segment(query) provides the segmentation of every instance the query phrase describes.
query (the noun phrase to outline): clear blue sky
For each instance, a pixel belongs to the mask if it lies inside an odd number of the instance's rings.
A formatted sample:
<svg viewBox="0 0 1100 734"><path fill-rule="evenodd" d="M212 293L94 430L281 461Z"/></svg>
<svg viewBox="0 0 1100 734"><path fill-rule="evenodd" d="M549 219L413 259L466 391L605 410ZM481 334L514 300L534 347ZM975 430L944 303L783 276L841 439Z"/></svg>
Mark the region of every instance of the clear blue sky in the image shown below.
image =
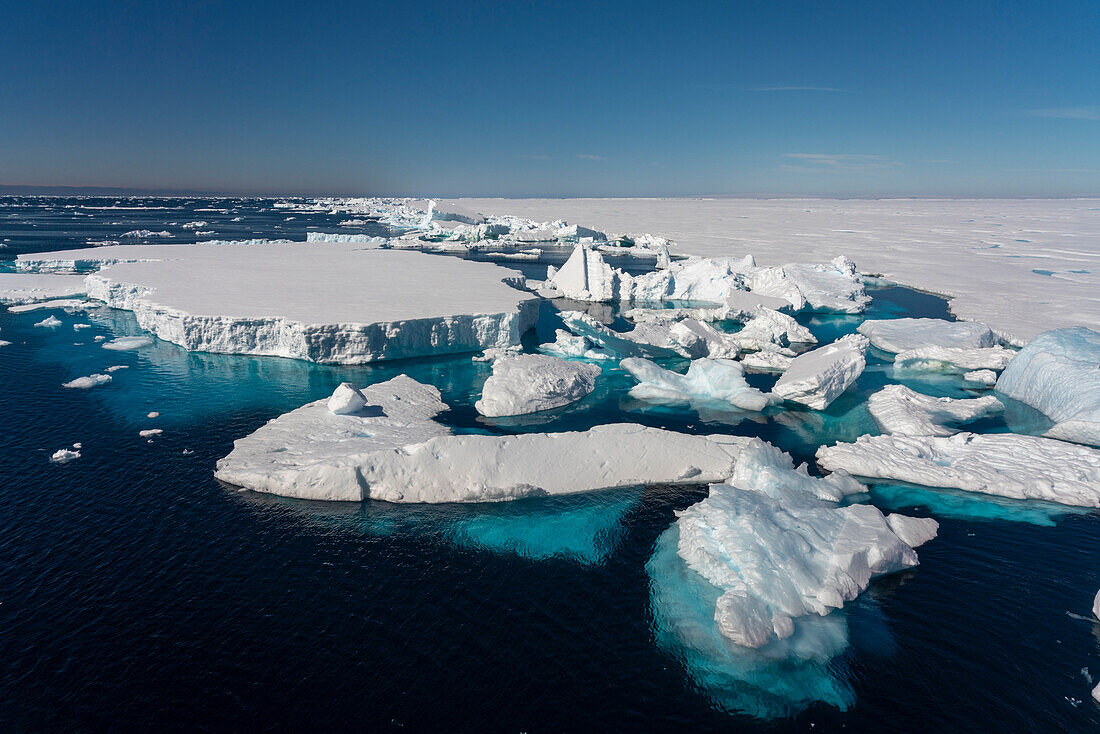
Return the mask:
<svg viewBox="0 0 1100 734"><path fill-rule="evenodd" d="M669 2L348 2L0 2L0 183L215 190L230 192L397 193L496 195L814 194L819 195L1100 195L1100 1L1077 2Z"/></svg>

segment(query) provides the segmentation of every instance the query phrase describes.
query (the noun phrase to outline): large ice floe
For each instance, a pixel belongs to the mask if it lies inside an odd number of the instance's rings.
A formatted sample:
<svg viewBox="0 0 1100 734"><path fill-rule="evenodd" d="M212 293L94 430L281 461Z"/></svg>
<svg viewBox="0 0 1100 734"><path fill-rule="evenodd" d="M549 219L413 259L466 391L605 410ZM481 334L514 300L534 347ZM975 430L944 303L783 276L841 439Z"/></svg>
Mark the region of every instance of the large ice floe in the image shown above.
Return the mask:
<svg viewBox="0 0 1100 734"><path fill-rule="evenodd" d="M803 404L815 410L823 410L858 379L866 365L867 338L857 335L847 335L836 341L800 355L793 360L771 390L774 395L787 400Z"/></svg>
<svg viewBox="0 0 1100 734"><path fill-rule="evenodd" d="M684 402L708 404L719 403L746 411L761 411L773 401L763 392L749 385L744 376L744 371L740 363L726 359L698 359L691 362L685 375L663 368L649 360L641 358L628 358L621 361L620 366L640 382L630 390L630 395L641 400L663 404Z"/></svg>
<svg viewBox="0 0 1100 734"><path fill-rule="evenodd" d="M872 346L885 352L900 353L932 347L945 347L957 349L993 348L996 338L987 325L971 322L954 322L940 319L920 318L902 318L883 320L867 320L858 327L859 333L869 338Z"/></svg>
<svg viewBox="0 0 1100 734"><path fill-rule="evenodd" d="M887 434L913 436L949 436L957 431L950 426L971 422L1003 410L1003 404L992 395L973 399L939 398L922 394L902 385L889 385L869 397L868 408L881 429Z"/></svg>
<svg viewBox="0 0 1100 734"><path fill-rule="evenodd" d="M537 315L537 300L504 282L513 272L492 264L353 246L296 243L235 246L202 245L119 246L21 257L28 263L49 263L53 257L116 261L84 279L89 296L110 306L133 311L140 326L161 338L194 351L280 356L330 363L363 363L378 360L478 350L516 344Z"/></svg>
<svg viewBox="0 0 1100 734"><path fill-rule="evenodd" d="M489 417L519 415L561 407L581 399L593 391L596 377L602 372L600 366L582 362L568 361L554 356L524 354L502 357L493 363L492 374L485 382L481 398L475 405L477 412Z"/></svg>
<svg viewBox="0 0 1100 734"><path fill-rule="evenodd" d="M1085 507L1100 507L1100 450L1048 438L1011 434L960 433L950 436L862 436L854 442L821 447L817 452L818 465L827 470L844 470L855 476L932 487L946 487L1019 499L1038 499Z"/></svg>
<svg viewBox="0 0 1100 734"><path fill-rule="evenodd" d="M305 499L356 501L374 499L396 502L483 502L653 484L697 484L723 480L731 473L741 446L747 439L722 435L694 436L632 424L601 425L586 431L498 436L455 434L433 418L448 408L435 388L403 376L361 389L366 405L355 414L335 415L324 400L315 401L269 422L252 434L236 441L232 453L218 462L216 476L223 481L249 489Z"/></svg>
<svg viewBox="0 0 1100 734"><path fill-rule="evenodd" d="M997 390L1010 397L1035 407L1056 423L1045 435L1055 438L1100 446L1100 332L1082 327L1045 332L1033 339L1010 363L997 382Z"/></svg>
<svg viewBox="0 0 1100 734"><path fill-rule="evenodd" d="M44 300L65 298L82 295L86 292L83 276L75 275L39 274L0 272L0 304L6 305L23 304Z"/></svg>

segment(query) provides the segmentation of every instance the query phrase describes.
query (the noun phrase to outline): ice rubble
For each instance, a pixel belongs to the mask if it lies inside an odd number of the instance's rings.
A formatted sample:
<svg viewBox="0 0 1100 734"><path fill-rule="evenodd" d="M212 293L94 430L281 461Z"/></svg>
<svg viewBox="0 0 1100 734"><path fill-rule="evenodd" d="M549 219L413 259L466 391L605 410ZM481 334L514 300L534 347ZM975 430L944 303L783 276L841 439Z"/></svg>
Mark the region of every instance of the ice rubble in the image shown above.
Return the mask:
<svg viewBox="0 0 1100 734"><path fill-rule="evenodd" d="M8 305L23 304L45 300L66 298L83 295L86 291L83 276L71 275L39 274L0 272L0 304Z"/></svg>
<svg viewBox="0 0 1100 734"><path fill-rule="evenodd" d="M561 407L581 399L593 391L596 377L603 371L597 365L566 360L548 355L524 354L504 357L494 362L492 375L484 383L481 399L474 404L480 414L490 417L519 415Z"/></svg>
<svg viewBox="0 0 1100 734"><path fill-rule="evenodd" d="M538 346L539 350L546 354L565 358L572 357L596 360L602 360L615 359L613 355L597 347L594 343L584 336L576 336L565 330L557 329L555 333L555 341Z"/></svg>
<svg viewBox="0 0 1100 734"><path fill-rule="evenodd" d="M447 408L436 389L403 376L361 389L368 405L356 415L334 415L322 399L278 417L250 435L236 441L232 452L218 462L215 474L222 481L253 490L306 499L358 501L370 498L394 502L484 502L650 484L707 483L729 477L744 439L730 436L694 436L631 424L601 425L587 431L512 435L455 435L433 418Z"/></svg>
<svg viewBox="0 0 1100 734"><path fill-rule="evenodd" d="M995 336L989 328L983 324L972 322L953 322L940 319L922 318L903 318L883 320L867 320L858 327L858 332L869 338L872 346L886 352L899 353L931 347L945 347L955 349L967 349L992 348L995 343Z"/></svg>
<svg viewBox="0 0 1100 734"><path fill-rule="evenodd" d="M869 340L860 335L847 335L834 342L795 357L771 390L773 394L787 400L800 403L816 410L823 410L858 379L866 364L865 356Z"/></svg>
<svg viewBox="0 0 1100 734"><path fill-rule="evenodd" d="M112 381L112 377L107 374L93 374L89 376L80 377L65 383L61 387L73 389L88 389L100 385L105 384Z"/></svg>
<svg viewBox="0 0 1100 734"><path fill-rule="evenodd" d="M1019 499L1038 499L1085 507L1100 507L1100 450L1047 438L1013 434L986 434L960 433L949 437L929 436L862 436L854 442L821 447L817 453L818 465L829 470L844 470L856 476L934 487L946 487Z"/></svg>
<svg viewBox="0 0 1100 734"><path fill-rule="evenodd" d="M1100 446L1100 332L1083 327L1048 331L1036 337L1020 351L997 381L997 390L1015 399L1035 407L1056 423L1045 435L1055 438Z"/></svg>
<svg viewBox="0 0 1100 734"><path fill-rule="evenodd" d="M721 591L713 616L721 633L735 644L757 649L792 636L795 620L811 615L825 616L865 590L873 577L915 566L918 562L913 548L935 537L938 525L934 520L884 514L869 504L838 505L845 496L866 491L862 485L841 473L824 478L810 477L803 466L796 470L791 457L756 438L743 448L733 474L726 484L712 484L708 498L678 513L679 555L689 567Z"/></svg>
<svg viewBox="0 0 1100 734"><path fill-rule="evenodd" d="M503 282L513 272L491 264L345 245L295 243L225 247L202 245L121 246L55 254L64 257L143 260L112 264L85 279L90 296L115 307L133 311L141 327L190 350L292 357L320 362L357 363L422 355L472 351L515 344L537 316L537 300ZM39 262L50 255L35 255Z"/></svg>
<svg viewBox="0 0 1100 734"><path fill-rule="evenodd" d="M639 358L628 358L621 361L620 366L640 382L630 390L630 395L641 400L658 403L695 402L717 402L726 403L740 410L761 411L772 402L767 395L747 383L741 364L730 359L698 359L691 362L685 375L665 369L648 360Z"/></svg>
<svg viewBox="0 0 1100 734"><path fill-rule="evenodd" d="M970 422L1003 410L1003 405L993 396L970 399L937 398L919 393L903 385L889 385L868 397L868 408L881 429L887 434L911 436L949 436L957 431L947 426Z"/></svg>

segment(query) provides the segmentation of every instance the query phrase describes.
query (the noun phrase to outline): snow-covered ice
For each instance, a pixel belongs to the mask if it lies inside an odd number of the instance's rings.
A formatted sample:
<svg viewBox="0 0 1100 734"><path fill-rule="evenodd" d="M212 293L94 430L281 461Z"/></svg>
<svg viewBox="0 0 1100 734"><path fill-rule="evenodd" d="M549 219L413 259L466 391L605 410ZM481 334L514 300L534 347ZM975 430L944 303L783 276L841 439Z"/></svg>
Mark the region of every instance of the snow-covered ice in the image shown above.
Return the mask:
<svg viewBox="0 0 1100 734"><path fill-rule="evenodd" d="M994 387L998 378L996 372L990 369L983 369L964 373L963 376L964 381L983 387Z"/></svg>
<svg viewBox="0 0 1100 734"><path fill-rule="evenodd" d="M88 389L100 385L105 384L112 381L112 377L107 374L93 374L89 376L80 377L61 385L66 388L77 389Z"/></svg>
<svg viewBox="0 0 1100 734"><path fill-rule="evenodd" d="M217 463L216 476L223 481L250 489L305 499L359 501L367 498L396 502L483 502L653 484L678 484L720 481L731 474L743 438L728 436L693 436L631 424L601 425L587 431L512 435L455 435L433 418L447 408L436 389L403 376L361 389L368 407L356 415L336 415L327 409L326 400L315 401L275 419L248 436L236 441L232 452Z"/></svg>
<svg viewBox="0 0 1100 734"><path fill-rule="evenodd" d="M949 436L957 431L950 426L971 422L1003 410L1003 405L993 395L972 399L939 398L922 394L902 385L889 385L868 397L868 409L884 433L895 435L918 436Z"/></svg>
<svg viewBox="0 0 1100 734"><path fill-rule="evenodd" d="M570 361L547 355L524 354L500 358L494 362L492 374L484 384L481 398L474 405L479 414L490 417L519 415L561 407L581 399L593 391L596 377L602 372L601 367L589 363Z"/></svg>
<svg viewBox="0 0 1100 734"><path fill-rule="evenodd" d="M89 295L114 307L133 311L141 327L190 350L292 357L321 362L356 363L433 354L473 351L515 344L536 318L537 300L503 282L515 273L492 264L413 253L339 245L295 243L228 247L212 245L137 245L58 253L55 257L71 257L141 260L111 264L86 278ZM36 261L48 260L51 255L35 255Z"/></svg>
<svg viewBox="0 0 1100 734"><path fill-rule="evenodd" d="M972 322L954 322L941 319L921 318L900 318L902 319L869 320L862 323L858 328L859 333L869 338L872 346L883 351L897 354L932 347L945 347L955 349L981 349L994 347L995 337L991 330L983 324Z"/></svg>
<svg viewBox="0 0 1100 734"><path fill-rule="evenodd" d="M795 619L809 615L825 616L865 590L873 577L915 566L918 562L914 548L936 536L936 521L884 514L869 504L838 505L845 496L866 491L860 483L839 473L823 478L810 477L803 466L797 469L788 455L755 438L742 450L733 474L727 483L711 485L709 497L678 514L679 554L689 567L722 591L713 614L720 632L736 644L756 649L793 635Z"/></svg>
<svg viewBox="0 0 1100 734"><path fill-rule="evenodd" d="M999 371L1004 369L1016 354L1016 351L998 346L986 348L967 348L932 346L906 350L895 355L894 362L896 368L905 370L952 371L975 371L982 370Z"/></svg>
<svg viewBox="0 0 1100 734"><path fill-rule="evenodd" d="M55 328L61 325L62 322L54 316L51 315L42 321L34 324L35 327L48 328Z"/></svg>
<svg viewBox="0 0 1100 734"><path fill-rule="evenodd" d="M997 381L997 390L1015 399L1035 407L1056 423L1045 435L1055 438L1100 446L1100 332L1082 327L1045 332L1028 343L1011 362Z"/></svg>
<svg viewBox="0 0 1100 734"><path fill-rule="evenodd" d="M342 382L334 391L328 400L326 405L331 412L338 415L353 414L363 409L366 404L366 397L349 382Z"/></svg>
<svg viewBox="0 0 1100 734"><path fill-rule="evenodd" d="M852 261L846 257L840 255L827 265L791 264L775 267L765 267L754 270L747 279L748 290L756 294L780 298L789 302L795 311L809 310L817 312L862 313L871 301Z"/></svg>
<svg viewBox="0 0 1100 734"><path fill-rule="evenodd" d="M691 362L685 375L665 369L649 360L638 358L628 358L621 361L620 366L640 382L630 390L630 395L641 400L665 404L681 402L724 403L741 410L760 412L772 402L767 395L747 383L741 363L727 359L698 359Z"/></svg>
<svg viewBox="0 0 1100 734"><path fill-rule="evenodd" d="M821 447L817 452L818 465L829 470L845 470L855 476L935 487L947 487L1019 499L1041 499L1075 506L1100 507L1100 450L1048 438L1011 434L987 434L960 433L948 437L926 436L862 436L854 442Z"/></svg>
<svg viewBox="0 0 1100 734"><path fill-rule="evenodd" d="M153 342L152 338L143 336L131 336L129 337L117 337L106 342L101 345L103 349L115 351L130 351L151 345Z"/></svg>
<svg viewBox="0 0 1100 734"><path fill-rule="evenodd" d="M50 460L52 463L65 464L81 457L80 451L76 448L72 449L59 449L52 454Z"/></svg>
<svg viewBox="0 0 1100 734"><path fill-rule="evenodd" d="M65 298L10 306L8 309L10 313L22 313L39 310L59 308L66 309L76 309L84 307L88 305L87 301L83 299L71 299Z"/></svg>
<svg viewBox="0 0 1100 734"><path fill-rule="evenodd" d="M823 410L851 385L861 374L866 364L867 338L857 335L847 335L836 341L800 355L792 360L772 389L772 393L784 399L803 404L815 410Z"/></svg>

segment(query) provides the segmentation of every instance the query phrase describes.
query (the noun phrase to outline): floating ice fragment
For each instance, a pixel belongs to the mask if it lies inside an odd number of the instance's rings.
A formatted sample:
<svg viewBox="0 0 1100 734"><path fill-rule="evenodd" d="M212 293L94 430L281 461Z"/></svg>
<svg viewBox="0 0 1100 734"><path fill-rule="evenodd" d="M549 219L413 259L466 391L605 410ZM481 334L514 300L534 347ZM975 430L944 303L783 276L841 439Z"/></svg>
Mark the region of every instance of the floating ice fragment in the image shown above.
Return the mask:
<svg viewBox="0 0 1100 734"><path fill-rule="evenodd" d="M59 449L51 455L50 462L60 464L65 464L81 457L81 454L79 450L64 449Z"/></svg>
<svg viewBox="0 0 1100 734"><path fill-rule="evenodd" d="M81 389L87 389L113 381L112 376L105 374L93 374L89 376L80 377L61 385L66 388Z"/></svg>
<svg viewBox="0 0 1100 734"><path fill-rule="evenodd" d="M993 370L987 369L965 372L963 376L964 381L983 387L993 387L997 381L997 375Z"/></svg>
<svg viewBox="0 0 1100 734"><path fill-rule="evenodd" d="M153 344L152 338L143 336L137 336L135 337L119 337L111 340L103 344L101 348L117 351L123 351L134 350Z"/></svg>
<svg viewBox="0 0 1100 734"><path fill-rule="evenodd" d="M51 328L55 328L61 325L62 322L54 316L52 315L40 322L34 324L35 327Z"/></svg>
<svg viewBox="0 0 1100 734"><path fill-rule="evenodd" d="M150 438L156 436L163 435L163 429L146 429L139 431L139 436L143 438Z"/></svg>
<svg viewBox="0 0 1100 734"><path fill-rule="evenodd" d="M363 408L367 403L366 399L361 392L348 382L343 382L336 388L326 404L330 412L339 415L354 414Z"/></svg>
<svg viewBox="0 0 1100 734"><path fill-rule="evenodd" d="M903 385L889 385L869 397L868 408L881 429L887 434L917 436L949 436L957 431L947 426L967 423L1003 410L1004 406L993 396L969 399L938 398L918 393Z"/></svg>
<svg viewBox="0 0 1100 734"><path fill-rule="evenodd" d="M867 320L857 328L859 333L868 337L874 347L886 352L899 353L932 347L945 347L955 349L984 349L994 347L996 337L987 325L965 321L957 322L927 318L902 318L883 320Z"/></svg>
<svg viewBox="0 0 1100 734"><path fill-rule="evenodd" d="M897 354L894 360L895 367L899 369L943 371L987 370L1003 370L1016 355L1015 351L998 346L985 348L976 348L929 346L904 351Z"/></svg>
<svg viewBox="0 0 1100 734"><path fill-rule="evenodd" d="M156 411L152 411L147 414L147 418L154 419L160 416L160 413Z"/></svg>
<svg viewBox="0 0 1100 734"><path fill-rule="evenodd" d="M759 411L770 405L769 397L746 382L741 364L735 361L726 359L698 359L691 362L685 375L662 368L650 360L638 358L628 358L621 361L620 366L640 382L630 390L630 395L641 400L660 403L695 402L704 403L721 402L742 410Z"/></svg>
<svg viewBox="0 0 1100 734"><path fill-rule="evenodd" d="M593 364L565 360L554 356L525 354L500 358L494 363L492 375L484 383L481 399L474 404L480 414L490 417L520 415L560 407L582 399L594 390L596 377L601 373L601 368Z"/></svg>
<svg viewBox="0 0 1100 734"><path fill-rule="evenodd" d="M858 379L866 364L865 356L869 340L860 335L848 335L835 342L818 348L794 358L787 369L772 389L772 393L784 399L803 404L815 410L823 410Z"/></svg>

